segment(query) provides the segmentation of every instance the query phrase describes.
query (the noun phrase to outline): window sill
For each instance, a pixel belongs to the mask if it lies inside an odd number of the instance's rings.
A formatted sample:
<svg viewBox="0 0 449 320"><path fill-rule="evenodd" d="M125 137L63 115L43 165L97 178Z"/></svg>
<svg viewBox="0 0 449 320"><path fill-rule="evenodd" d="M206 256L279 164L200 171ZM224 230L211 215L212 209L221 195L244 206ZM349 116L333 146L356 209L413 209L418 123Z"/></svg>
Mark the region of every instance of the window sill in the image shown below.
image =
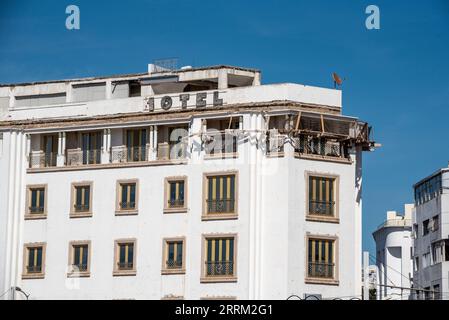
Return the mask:
<svg viewBox="0 0 449 320"><path fill-rule="evenodd" d="M205 160L221 159L234 158L238 158L238 152L235 152L231 153L227 153L209 154L205 154L204 157Z"/></svg>
<svg viewBox="0 0 449 320"><path fill-rule="evenodd" d="M343 163L348 164L352 164L352 160L345 158L318 155L308 154L304 154L296 152L294 154L295 158L310 160L324 161L331 162Z"/></svg>
<svg viewBox="0 0 449 320"><path fill-rule="evenodd" d="M201 218L203 222L204 221L221 220L234 220L238 219L238 214L236 213L221 213L217 214L203 214Z"/></svg>
<svg viewBox="0 0 449 320"><path fill-rule="evenodd" d="M27 220L36 220L45 219L47 218L47 214L46 213L40 214L31 214L27 213L29 214L25 214L24 219Z"/></svg>
<svg viewBox="0 0 449 320"><path fill-rule="evenodd" d="M306 278L305 281L306 284L332 285L337 286L339 285L339 281L335 279L331 279L315 278Z"/></svg>
<svg viewBox="0 0 449 320"><path fill-rule="evenodd" d="M181 207L183 208L179 207L181 208L164 208L163 211L164 214L181 213L187 213L188 209L187 207Z"/></svg>
<svg viewBox="0 0 449 320"><path fill-rule="evenodd" d="M331 223L339 224L340 221L338 217L328 217L316 215L307 215L306 217L306 221L316 222Z"/></svg>
<svg viewBox="0 0 449 320"><path fill-rule="evenodd" d="M117 270L113 271L113 276L136 276L137 272L136 270Z"/></svg>
<svg viewBox="0 0 449 320"><path fill-rule="evenodd" d="M115 212L115 216L125 216L134 215L138 215L138 210L118 210Z"/></svg>
<svg viewBox="0 0 449 320"><path fill-rule="evenodd" d="M200 280L201 283L235 283L237 282L237 278L236 276L218 277L206 277L202 276Z"/></svg>
<svg viewBox="0 0 449 320"><path fill-rule="evenodd" d="M71 212L69 216L71 218L88 218L93 216L92 212L85 212L79 213Z"/></svg>
<svg viewBox="0 0 449 320"><path fill-rule="evenodd" d="M71 273L67 273L67 277L70 278L79 278L90 277L90 272L73 272Z"/></svg>
<svg viewBox="0 0 449 320"><path fill-rule="evenodd" d="M40 273L36 274L24 274L22 275L22 279L43 279L45 278L45 274L43 273Z"/></svg>
<svg viewBox="0 0 449 320"><path fill-rule="evenodd" d="M182 275L186 273L185 269L162 269L161 272L162 275Z"/></svg>

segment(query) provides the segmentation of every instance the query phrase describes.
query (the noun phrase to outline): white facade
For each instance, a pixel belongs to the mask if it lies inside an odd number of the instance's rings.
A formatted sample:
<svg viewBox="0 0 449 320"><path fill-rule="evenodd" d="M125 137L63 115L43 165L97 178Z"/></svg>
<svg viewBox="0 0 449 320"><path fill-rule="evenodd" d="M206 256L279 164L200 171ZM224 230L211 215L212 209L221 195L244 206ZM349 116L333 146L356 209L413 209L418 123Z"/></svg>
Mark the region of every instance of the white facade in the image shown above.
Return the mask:
<svg viewBox="0 0 449 320"><path fill-rule="evenodd" d="M416 299L442 299L447 300L449 291L449 227L449 195L447 191L449 187L449 168L442 168L431 175L414 184L416 209L413 218L413 231L414 241L413 245L414 261L413 286L416 290Z"/></svg>
<svg viewBox="0 0 449 320"><path fill-rule="evenodd" d="M30 294L30 299L144 299L185 298L285 299L291 295L320 294L325 297L361 296L362 151L371 149L367 124L341 114L341 91L294 84L260 85L260 71L219 65L218 67L156 72L114 77L80 79L28 84L5 85L0 87L0 103L7 103L6 111L0 119L0 168L1 172L0 199L0 292L15 286ZM209 218L205 213L206 174L231 173L235 179L235 213L229 216ZM226 277L209 278L205 269L207 251L204 236L234 237L233 271ZM185 211L171 214L165 210L167 190L165 180L170 177L185 178ZM119 239L135 240L133 274L125 276L114 272L117 265L114 242ZM164 273L164 238L183 238L183 271ZM79 276L69 276L73 262L70 244L74 241L89 241L89 272ZM131 215L118 212L117 203L123 200L117 181L131 179L137 184L136 209ZM90 215L72 216L74 183L90 184ZM101 147L94 164L84 164L84 135L88 132L98 132ZM164 154L171 149L169 133L172 126L186 128L185 151L181 157ZM30 277L28 245L45 244L41 273ZM32 186L45 186L45 215L36 218L31 212ZM126 130L136 128L145 129L138 161L129 160L131 135ZM230 150L209 152L205 146L224 134L237 141ZM329 195L325 217L308 213L311 199L315 202ZM267 149L268 129L280 129L275 152ZM316 194L308 189L312 176L320 177L320 183L328 183ZM318 263L309 261L309 237L317 240L310 247L328 271L323 271ZM312 153L309 147L313 137L318 144ZM307 147L300 145L300 134L305 136ZM140 89L132 94L132 84L137 83ZM227 128L216 125L219 118ZM48 135L54 140L49 150ZM312 277L308 272L312 265L315 270Z"/></svg>
<svg viewBox="0 0 449 320"><path fill-rule="evenodd" d="M376 244L376 263L379 275L378 283L380 284L378 295L379 299L404 300L411 298L411 290L406 288L411 288L412 268L412 258L411 254L412 244L412 239L411 235L412 229L412 215L414 208L414 204L406 204L404 207L404 214L401 215L394 211L388 211L386 221L380 225L373 234Z"/></svg>

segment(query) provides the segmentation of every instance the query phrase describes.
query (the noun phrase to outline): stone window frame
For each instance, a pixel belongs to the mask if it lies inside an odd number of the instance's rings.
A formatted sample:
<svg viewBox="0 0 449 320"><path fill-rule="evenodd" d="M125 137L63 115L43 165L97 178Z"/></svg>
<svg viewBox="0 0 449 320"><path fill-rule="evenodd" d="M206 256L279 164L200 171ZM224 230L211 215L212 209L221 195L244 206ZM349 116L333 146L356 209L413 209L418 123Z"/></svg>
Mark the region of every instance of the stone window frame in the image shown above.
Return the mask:
<svg viewBox="0 0 449 320"><path fill-rule="evenodd" d="M325 222L332 223L339 223L340 221L339 209L340 203L340 175L336 174L322 173L323 172L306 171L305 174L305 216L307 221ZM334 210L334 215L330 217L314 214L309 214L309 196L310 192L309 187L309 181L310 177L316 177L329 178L334 179L334 197L335 201Z"/></svg>
<svg viewBox="0 0 449 320"><path fill-rule="evenodd" d="M221 220L238 219L239 209L239 170L228 170L226 171L204 172L203 175L203 182L202 213L202 217L201 217L203 221L212 220ZM233 213L208 213L207 210L208 178L211 177L230 176L228 175L234 175L234 200L235 200Z"/></svg>
<svg viewBox="0 0 449 320"><path fill-rule="evenodd" d="M121 180L117 180L116 185L116 203L115 214L116 216L127 215L137 215L138 213L139 201L139 179L123 179ZM136 187L135 194L135 208L127 210L128 209L122 209L120 205L121 199L122 184L130 184L135 183Z"/></svg>
<svg viewBox="0 0 449 320"><path fill-rule="evenodd" d="M162 264L161 273L162 275L177 274L185 274L186 270L186 237L182 236L183 237L171 237L163 238L162 245ZM170 243L171 242L182 242L182 264L181 268L167 268L166 261L167 261L168 253L168 243Z"/></svg>
<svg viewBox="0 0 449 320"><path fill-rule="evenodd" d="M48 215L47 206L48 208L48 184L32 184L26 186L26 203L25 214L24 216L25 220L46 219ZM29 209L31 205L31 193L33 189L41 189L43 188L44 190L44 211L41 213L31 213Z"/></svg>
<svg viewBox="0 0 449 320"><path fill-rule="evenodd" d="M121 238L123 239L118 239L114 241L114 255L113 272L113 276L136 276L137 272L137 267L136 263L137 259L137 239L135 238ZM124 244L128 244L130 243L134 244L133 245L133 268L129 270L120 270L118 267L119 259L120 251L119 253L120 245Z"/></svg>
<svg viewBox="0 0 449 320"><path fill-rule="evenodd" d="M83 181L79 182L75 182L71 184L71 199L70 204L71 202L70 213L70 218L75 218L92 217L93 215L93 181ZM90 189L89 194L89 210L85 212L77 212L74 208L74 207L76 203L76 188L79 187L83 187L88 185Z"/></svg>
<svg viewBox="0 0 449 320"><path fill-rule="evenodd" d="M332 285L339 286L339 236L307 233L305 237L305 270L304 278L306 284L311 284ZM308 262L309 264L308 258L309 250L308 245L309 239L322 240L328 240L333 241L333 252L334 268L333 272L334 276L331 278L324 278L310 277L308 274Z"/></svg>
<svg viewBox="0 0 449 320"><path fill-rule="evenodd" d="M174 176L166 177L164 180L164 207L163 212L166 213L186 213L188 210L188 177L184 175L182 176ZM183 181L184 183L184 203L183 207L172 207L168 206L168 202L170 197L170 183L175 181Z"/></svg>
<svg viewBox="0 0 449 320"><path fill-rule="evenodd" d="M67 278L68 277L90 277L91 255L92 250L91 241L89 240L77 240L73 241L70 241L69 244L68 268ZM87 245L88 248L87 267L85 271L74 271L73 267L74 257L74 247L76 246L80 246L83 245Z"/></svg>
<svg viewBox="0 0 449 320"><path fill-rule="evenodd" d="M26 243L24 244L23 255L22 278L23 279L44 279L45 277L45 272L46 250L46 242L33 242L31 243ZM28 273L27 269L29 256L28 253L30 248L37 248L39 247L43 248L42 249L42 261L41 272L37 273Z"/></svg>

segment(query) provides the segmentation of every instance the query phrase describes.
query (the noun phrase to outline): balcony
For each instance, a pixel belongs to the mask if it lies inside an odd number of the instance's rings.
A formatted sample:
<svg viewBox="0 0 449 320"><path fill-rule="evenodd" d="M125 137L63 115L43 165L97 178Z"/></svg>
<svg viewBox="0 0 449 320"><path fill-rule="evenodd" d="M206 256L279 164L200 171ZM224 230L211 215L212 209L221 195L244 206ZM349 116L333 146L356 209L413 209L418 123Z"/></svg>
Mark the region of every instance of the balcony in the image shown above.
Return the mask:
<svg viewBox="0 0 449 320"><path fill-rule="evenodd" d="M276 156L281 157L284 155L284 149L285 137L281 135L271 133L267 135L266 146L267 150L266 152L267 156L276 157Z"/></svg>
<svg viewBox="0 0 449 320"><path fill-rule="evenodd" d="M45 152L41 150L37 151L31 151L30 156L30 167L33 168L55 167L57 162L57 153L55 152Z"/></svg>
<svg viewBox="0 0 449 320"><path fill-rule="evenodd" d="M315 278L319 278L330 279L334 277L334 264L332 263L308 262L308 277Z"/></svg>
<svg viewBox="0 0 449 320"><path fill-rule="evenodd" d="M231 276L235 275L234 274L234 262L232 261L219 261L217 262L207 261L205 262L206 266L206 276L209 277Z"/></svg>
<svg viewBox="0 0 449 320"><path fill-rule="evenodd" d="M211 157L230 155L233 155L237 153L237 138L234 134L230 133L218 133L214 134L208 133L206 136L205 148L206 154Z"/></svg>
<svg viewBox="0 0 449 320"><path fill-rule="evenodd" d="M163 143L158 143L157 154L157 160L175 160L184 159L186 158L187 144L183 142L174 143L162 142Z"/></svg>
<svg viewBox="0 0 449 320"><path fill-rule="evenodd" d="M67 166L77 166L81 165L100 164L101 162L101 151L100 149L88 150L83 150L79 148L75 149L67 149L67 157L66 162Z"/></svg>
<svg viewBox="0 0 449 320"><path fill-rule="evenodd" d="M296 141L295 153L297 157L301 157L319 159L339 160L346 161L350 161L350 159L347 150L347 146L342 142L340 142L336 139L331 139L320 137L316 137L304 135L300 135L300 137Z"/></svg>

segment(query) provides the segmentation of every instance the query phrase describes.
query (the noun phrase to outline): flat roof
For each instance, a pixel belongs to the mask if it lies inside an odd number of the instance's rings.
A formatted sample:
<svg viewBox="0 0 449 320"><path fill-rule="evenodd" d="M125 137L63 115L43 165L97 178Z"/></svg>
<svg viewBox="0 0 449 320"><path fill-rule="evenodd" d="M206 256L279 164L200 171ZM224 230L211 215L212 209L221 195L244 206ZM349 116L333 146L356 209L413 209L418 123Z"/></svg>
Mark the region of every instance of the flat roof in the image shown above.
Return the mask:
<svg viewBox="0 0 449 320"><path fill-rule="evenodd" d="M126 78L139 77L153 75L171 73L175 74L196 71L223 69L225 68L250 72L260 72L260 70L251 68L240 67L236 66L224 65L213 65L215 66L196 67L181 69L161 71L155 72L151 74L147 72L141 73L119 74L104 76L98 76L78 78L40 81L3 84L0 83L0 87L19 86L24 86L44 84L55 83L73 82L86 81L91 81L107 79L122 78Z"/></svg>

